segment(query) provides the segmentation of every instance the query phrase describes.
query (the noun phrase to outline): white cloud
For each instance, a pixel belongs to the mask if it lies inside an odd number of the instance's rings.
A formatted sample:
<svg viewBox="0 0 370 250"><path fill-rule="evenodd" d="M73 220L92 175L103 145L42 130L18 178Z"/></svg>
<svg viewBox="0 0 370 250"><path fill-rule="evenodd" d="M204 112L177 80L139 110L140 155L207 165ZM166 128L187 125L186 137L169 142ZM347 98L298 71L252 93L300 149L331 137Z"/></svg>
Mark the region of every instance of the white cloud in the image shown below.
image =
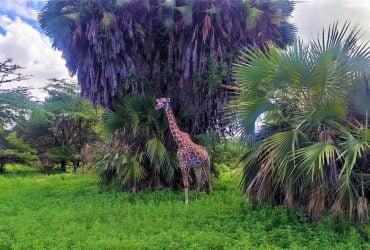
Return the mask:
<svg viewBox="0 0 370 250"><path fill-rule="evenodd" d="M0 16L0 27L6 31L5 35L0 35L0 60L3 60L7 58L12 58L16 64L17 64L25 68L20 72L27 75L32 75L30 79L26 81L17 83L11 83L2 87L25 86L34 87L33 94L41 98L45 96L38 88L43 87L49 78L67 79L70 78L69 74L65 66L65 60L63 59L60 51L56 51L52 49L50 40L38 32L38 31L18 17L14 20L9 19L7 16Z"/></svg>
<svg viewBox="0 0 370 250"><path fill-rule="evenodd" d="M0 27L4 27L10 24L11 22L12 24L12 20L8 17L4 15L2 16L0 16Z"/></svg>
<svg viewBox="0 0 370 250"><path fill-rule="evenodd" d="M27 0L0 0L2 12L9 12L21 17L28 19L36 20L37 18L38 11L35 7L36 4L41 2L45 2L45 0L35 0L31 1Z"/></svg>
<svg viewBox="0 0 370 250"><path fill-rule="evenodd" d="M370 22L368 22L370 10L370 0L341 0L343 1L335 0L308 0L306 1L301 1L297 2L293 15L293 22L298 26L298 35L306 41L313 37L316 38L318 32L327 27L334 22L338 21L341 25L347 20L351 22L354 25L358 26L364 32L363 39L370 42Z"/></svg>

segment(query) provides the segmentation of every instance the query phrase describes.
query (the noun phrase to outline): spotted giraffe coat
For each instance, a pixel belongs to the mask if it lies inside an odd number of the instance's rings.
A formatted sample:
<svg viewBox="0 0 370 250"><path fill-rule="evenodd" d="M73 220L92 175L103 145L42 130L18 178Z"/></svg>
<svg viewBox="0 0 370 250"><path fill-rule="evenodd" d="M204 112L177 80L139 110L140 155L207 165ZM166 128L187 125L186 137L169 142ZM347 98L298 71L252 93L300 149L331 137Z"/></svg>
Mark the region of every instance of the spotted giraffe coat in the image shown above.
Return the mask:
<svg viewBox="0 0 370 250"><path fill-rule="evenodd" d="M201 146L194 143L190 138L189 134L183 132L178 128L175 117L172 110L169 105L169 98L161 98L157 100L156 109L164 108L168 119L170 129L174 139L178 146L178 150L177 155L182 174L185 191L185 203L188 203L189 174L191 168L194 168L196 176L197 184L196 197L198 197L199 192L202 180L202 172L204 172L207 180L208 188L208 192L211 192L211 185L210 162L210 158L208 153L205 148Z"/></svg>

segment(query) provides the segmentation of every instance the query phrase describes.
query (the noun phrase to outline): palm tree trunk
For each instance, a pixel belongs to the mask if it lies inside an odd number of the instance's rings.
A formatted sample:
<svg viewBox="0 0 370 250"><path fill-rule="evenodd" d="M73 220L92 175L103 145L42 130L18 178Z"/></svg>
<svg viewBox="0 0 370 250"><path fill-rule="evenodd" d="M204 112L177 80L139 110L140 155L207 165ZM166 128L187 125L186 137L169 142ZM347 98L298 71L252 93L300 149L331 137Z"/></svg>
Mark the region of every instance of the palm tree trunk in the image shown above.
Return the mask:
<svg viewBox="0 0 370 250"><path fill-rule="evenodd" d="M1 162L0 165L0 173L3 173L5 169L5 163Z"/></svg>

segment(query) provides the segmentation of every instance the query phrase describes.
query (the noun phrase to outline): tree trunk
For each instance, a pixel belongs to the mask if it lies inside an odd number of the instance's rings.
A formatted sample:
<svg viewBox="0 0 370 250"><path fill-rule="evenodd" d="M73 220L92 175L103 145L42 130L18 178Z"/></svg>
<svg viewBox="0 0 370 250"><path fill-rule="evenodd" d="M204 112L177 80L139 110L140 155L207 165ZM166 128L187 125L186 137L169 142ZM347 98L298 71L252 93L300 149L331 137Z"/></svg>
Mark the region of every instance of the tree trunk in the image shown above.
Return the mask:
<svg viewBox="0 0 370 250"><path fill-rule="evenodd" d="M75 175L79 166L80 162L79 160L75 160L73 163L73 172Z"/></svg>
<svg viewBox="0 0 370 250"><path fill-rule="evenodd" d="M0 163L0 173L3 173L5 170L5 163L1 162L3 163Z"/></svg>
<svg viewBox="0 0 370 250"><path fill-rule="evenodd" d="M79 166L81 157L82 145L83 144L82 137L82 120L83 119L79 118L78 123L78 146L77 144L78 159L75 160L73 164L73 173L76 174L77 170L77 169Z"/></svg>
<svg viewBox="0 0 370 250"><path fill-rule="evenodd" d="M66 172L66 159L65 161L64 159L60 161L61 170L62 172Z"/></svg>
<svg viewBox="0 0 370 250"><path fill-rule="evenodd" d="M78 154L81 154L82 146L83 143L82 138L82 121L81 117L78 121L78 139L79 137L77 152L78 150Z"/></svg>

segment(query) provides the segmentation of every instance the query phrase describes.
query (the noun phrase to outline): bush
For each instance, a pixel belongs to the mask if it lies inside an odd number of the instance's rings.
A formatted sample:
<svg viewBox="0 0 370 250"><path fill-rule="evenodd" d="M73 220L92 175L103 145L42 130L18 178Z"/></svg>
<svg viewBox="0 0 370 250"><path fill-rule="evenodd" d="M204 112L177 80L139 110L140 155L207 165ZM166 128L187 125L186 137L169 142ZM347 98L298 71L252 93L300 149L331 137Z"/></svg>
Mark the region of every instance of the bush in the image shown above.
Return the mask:
<svg viewBox="0 0 370 250"><path fill-rule="evenodd" d="M35 167L39 167L41 164L36 150L32 148L29 144L26 143L21 139L17 137L16 132L11 132L6 136L5 141L5 149L0 151L0 172L4 171L5 167L5 164L12 163L19 163Z"/></svg>
<svg viewBox="0 0 370 250"><path fill-rule="evenodd" d="M247 144L243 142L236 139L229 139L219 138L213 134L202 134L195 137L195 141L200 144L206 147L211 157L212 164L224 164L232 169L237 167L240 156L244 154L247 150Z"/></svg>

